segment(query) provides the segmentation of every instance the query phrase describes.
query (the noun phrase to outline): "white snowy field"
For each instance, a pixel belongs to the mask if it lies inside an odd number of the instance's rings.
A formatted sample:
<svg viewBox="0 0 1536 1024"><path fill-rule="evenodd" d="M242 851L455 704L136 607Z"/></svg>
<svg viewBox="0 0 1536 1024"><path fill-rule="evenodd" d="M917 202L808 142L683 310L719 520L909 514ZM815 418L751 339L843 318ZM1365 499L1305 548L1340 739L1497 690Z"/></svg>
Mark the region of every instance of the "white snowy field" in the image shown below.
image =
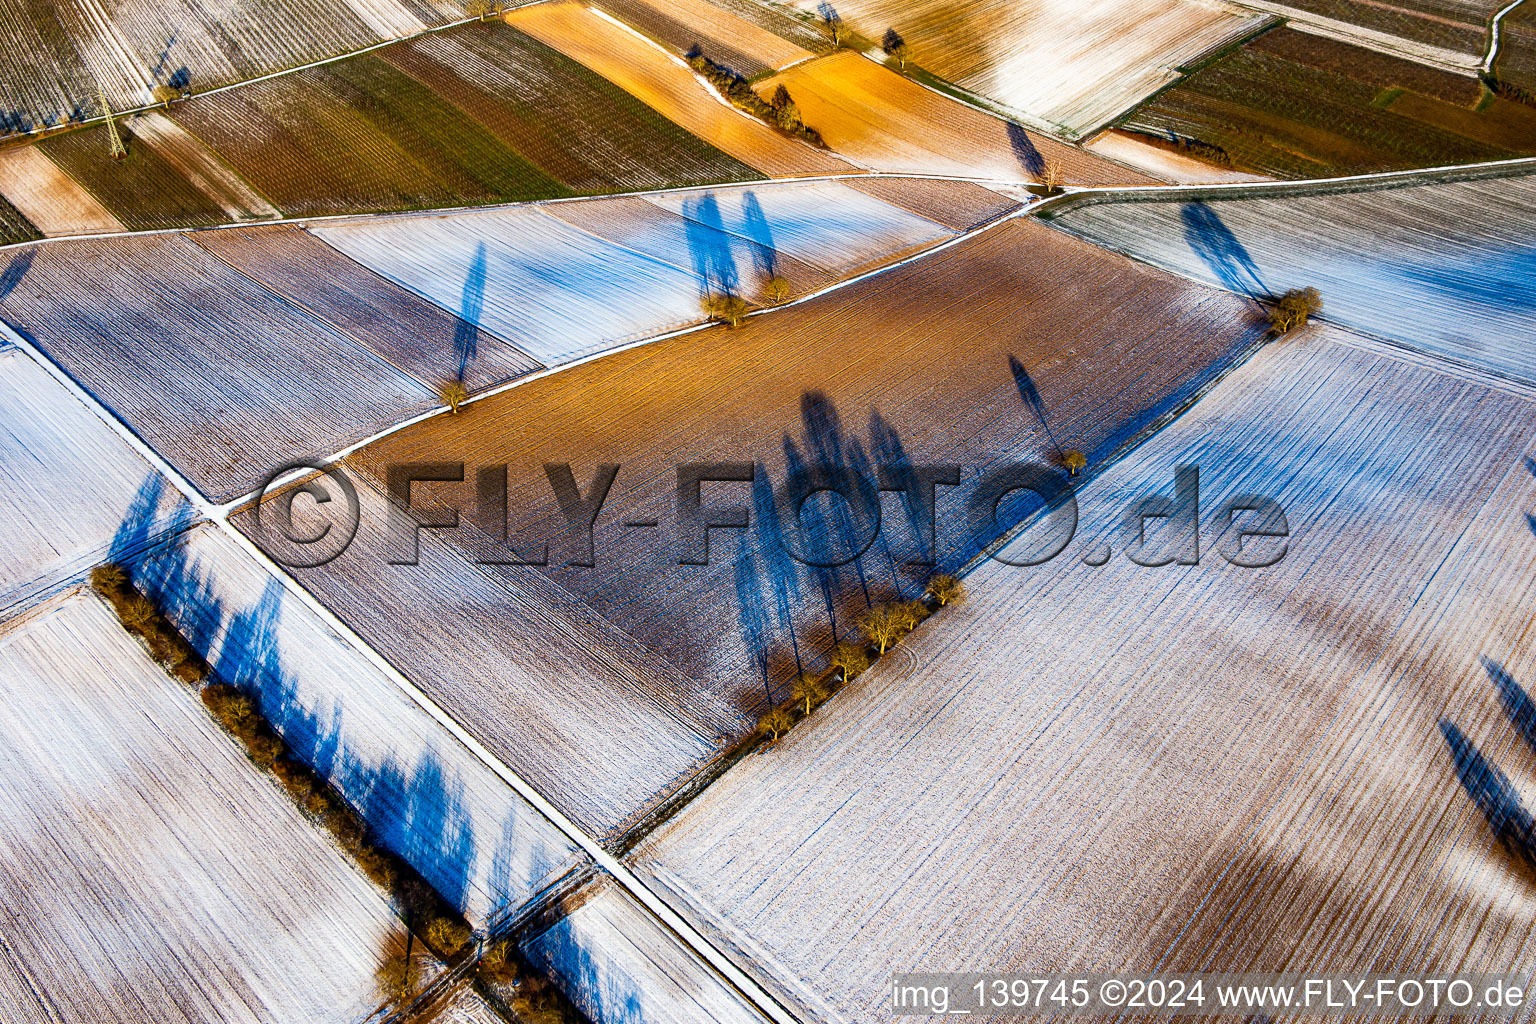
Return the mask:
<svg viewBox="0 0 1536 1024"><path fill-rule="evenodd" d="M211 497L227 501L261 486L274 469L297 457L325 455L437 403L434 386L402 367L397 330L361 328L356 306L378 299L378 287L354 297L331 280L293 298L199 244L188 233L153 233L122 238L79 240L24 248L0 257L0 318L24 335ZM436 355L452 344L448 337L423 338L420 346ZM398 317L410 322L408 307Z"/></svg>
<svg viewBox="0 0 1536 1024"><path fill-rule="evenodd" d="M254 558L212 524L191 530L184 541L133 569L136 582L155 597L207 658L217 676L250 694L298 757L315 768L358 808L379 842L401 855L475 923L539 895L577 866L582 857L565 837L382 670L333 631L315 611L285 588Z"/></svg>
<svg viewBox="0 0 1536 1024"><path fill-rule="evenodd" d="M387 900L212 721L193 692L165 675L94 596L73 591L0 626L0 874L0 1006L7 1024L249 1024L363 1021L380 1003L373 976L380 954L404 935Z"/></svg>
<svg viewBox="0 0 1536 1024"><path fill-rule="evenodd" d="M1536 347L1529 343L1536 319L1536 177L1523 176L1355 193L1223 201L1107 203L1070 208L1050 220L1055 226L1178 273L1247 294L1278 294L1292 287L1316 286L1322 294L1325 318L1359 330L1529 382L1536 381Z"/></svg>
<svg viewBox="0 0 1536 1024"><path fill-rule="evenodd" d="M0 520L6 524L6 557L0 565L0 608L79 575L109 557L121 557L146 543L168 525L180 504L179 496L164 486L159 473L120 436L26 354L8 346L0 354L0 475L6 483L0 490ZM138 536L128 536L120 528L129 517L139 522Z"/></svg>
<svg viewBox="0 0 1536 1024"><path fill-rule="evenodd" d="M765 264L782 256L837 278L950 236L948 228L840 184L811 182L719 188L654 197L652 204L661 216L635 212L634 204L606 201L449 214L441 217L384 217L313 228L318 237L387 278L511 342L545 365L554 366L649 335L702 320L701 297L724 288L756 295L766 279ZM612 212L612 229L605 225L602 210Z"/></svg>
<svg viewBox="0 0 1536 1024"><path fill-rule="evenodd" d="M532 962L556 979L593 1024L616 1024L645 1021L665 1021L674 1024L761 1024L763 1018L754 1007L689 950L681 941L605 876L577 897L574 903L555 923L526 942L523 949Z"/></svg>
<svg viewBox="0 0 1536 1024"><path fill-rule="evenodd" d="M986 561L969 574L970 601L938 617L774 748L746 759L637 849L632 862L808 1015L833 1022L885 1020L891 971L1121 969L1240 971L1532 970L1530 809L1536 789L1536 650L1528 643L1536 595L1536 395L1524 387L1320 324L1262 349L1182 417L1080 489L1081 529L1057 560L1029 569ZM1199 467L1200 564L1150 567L1129 561L1118 519L1144 495L1173 496L1176 465ZM1285 557L1266 569L1229 565L1223 503L1238 493L1270 497L1283 508L1289 527ZM1171 554L1179 532L1149 521L1143 562ZM1275 555L1276 539L1249 538L1250 561Z"/></svg>

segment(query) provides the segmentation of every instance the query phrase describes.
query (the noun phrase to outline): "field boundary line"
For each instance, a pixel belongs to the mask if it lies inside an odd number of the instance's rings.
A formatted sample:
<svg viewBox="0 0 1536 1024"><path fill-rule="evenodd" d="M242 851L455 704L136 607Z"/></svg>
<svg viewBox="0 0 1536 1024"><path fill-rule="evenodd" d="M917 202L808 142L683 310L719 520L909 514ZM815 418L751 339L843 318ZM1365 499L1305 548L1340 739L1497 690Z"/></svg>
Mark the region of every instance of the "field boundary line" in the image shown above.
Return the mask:
<svg viewBox="0 0 1536 1024"><path fill-rule="evenodd" d="M434 701L230 522L225 508L211 502L184 476L142 439L129 426L28 339L0 320L0 334L27 354L121 436L174 484L194 507L280 582L286 592L306 607L378 670L552 825L603 869L670 934L677 938L763 1016L779 1024L802 1024L793 1014L636 876L630 869L477 740Z"/></svg>
<svg viewBox="0 0 1536 1024"><path fill-rule="evenodd" d="M494 213L513 209L629 198L642 198L712 190L786 186L803 183L855 181L871 178L886 178L963 183L989 188L1023 188L1036 184L1032 181L980 176L888 171L856 171L824 174L685 185L635 191L512 201L492 204L411 210L365 212L255 219L210 225L154 228L105 232L88 232L23 240L0 246L0 252L52 243L92 240L104 240L282 226L306 227L312 224L328 226L349 222L366 223L381 220L444 217Z"/></svg>
<svg viewBox="0 0 1536 1024"><path fill-rule="evenodd" d="M62 564L57 564L0 593L0 624L25 613L29 608L42 604L83 581L90 569L111 553L112 541L88 549ZM160 524L144 542L121 552L123 556L136 559L165 550L205 521L195 518L180 523L173 516L169 522Z"/></svg>
<svg viewBox="0 0 1536 1024"><path fill-rule="evenodd" d="M677 875L653 859L648 873L657 885L704 921L717 936L716 941L726 941L741 954L753 961L765 965L765 973L800 1002L803 1010L819 1015L817 1019L837 1024L852 1024L818 993L803 982L776 957L734 926L717 912Z"/></svg>
<svg viewBox="0 0 1536 1024"><path fill-rule="evenodd" d="M1284 20L1272 12L1255 9L1244 9L1252 22L1245 30L1233 33L1230 38L1214 43L1189 60L1177 65L1161 65L1175 76L1170 81L1135 99L1112 114L1070 137L1071 143L1081 150L1102 159L1112 159L1100 154L1091 154L1085 142L1111 129L1119 122L1163 93L1187 81L1196 71L1240 50L1259 36L1282 24ZM1152 172L1135 167L1130 168L1157 178Z"/></svg>
<svg viewBox="0 0 1536 1024"><path fill-rule="evenodd" d="M1172 202L1182 200L1203 200L1250 199L1358 192L1536 174L1536 156L1513 159L1321 178L1294 180L1146 186L1082 186L1069 188L1062 194L1044 199L1030 207L1034 215L1048 221L1062 212L1082 206L1120 202Z"/></svg>
<svg viewBox="0 0 1536 1024"><path fill-rule="evenodd" d="M1486 52L1481 67L1483 73L1492 75L1501 41L1502 23L1504 17L1522 4L1525 0L1511 0L1506 5L1493 14L1489 24L1489 35Z"/></svg>
<svg viewBox="0 0 1536 1024"><path fill-rule="evenodd" d="M800 183L837 182L882 179L957 182L992 188L1026 189L1039 183L1030 180L967 175L873 170L676 186L642 190L427 209L350 213L258 219L211 225L80 233L23 240L0 246L0 252L64 242L117 239L284 226L363 224L384 220L468 216L522 208L629 198L643 198L713 190L787 186ZM1033 202L1027 208L1046 219L1065 208L1102 202L1166 201L1181 198L1257 198L1269 195L1307 195L1522 175L1536 172L1536 156L1501 160L1310 179L1189 184L1066 186L1062 193Z"/></svg>
<svg viewBox="0 0 1536 1024"><path fill-rule="evenodd" d="M1397 361L1431 370L1440 374L1493 390L1501 391L1516 397L1536 401L1536 383L1437 353L1429 352L1400 341L1332 320L1319 313L1318 319L1347 334L1347 338L1338 339L1341 344Z"/></svg>

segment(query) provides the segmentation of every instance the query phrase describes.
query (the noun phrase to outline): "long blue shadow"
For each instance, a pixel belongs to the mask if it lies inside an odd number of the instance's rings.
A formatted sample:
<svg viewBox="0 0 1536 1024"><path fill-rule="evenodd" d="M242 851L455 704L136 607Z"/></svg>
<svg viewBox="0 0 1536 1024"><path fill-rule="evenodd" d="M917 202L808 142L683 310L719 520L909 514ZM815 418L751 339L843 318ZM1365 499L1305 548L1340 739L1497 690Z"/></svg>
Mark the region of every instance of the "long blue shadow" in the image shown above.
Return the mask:
<svg viewBox="0 0 1536 1024"><path fill-rule="evenodd" d="M1499 769L1486 759L1477 746L1452 723L1443 719L1438 724L1450 752L1458 780L1484 816L1495 837L1513 854L1536 869L1536 850L1533 846L1533 822L1511 782Z"/></svg>
<svg viewBox="0 0 1536 1024"><path fill-rule="evenodd" d="M752 251L755 267L764 278L778 276L778 255L771 227L755 193L749 190L744 194L742 202L743 214L742 232L752 244Z"/></svg>
<svg viewBox="0 0 1536 1024"><path fill-rule="evenodd" d="M474 360L478 353L479 326L482 315L487 276L487 249L483 241L478 244L463 289L459 317L455 325L454 348L457 365L457 380L463 382L470 363Z"/></svg>
<svg viewBox="0 0 1536 1024"><path fill-rule="evenodd" d="M1045 171L1045 160L1024 128L1010 120L1006 125L1006 131L1014 157L1031 177L1039 177Z"/></svg>
<svg viewBox="0 0 1536 1024"><path fill-rule="evenodd" d="M1252 297L1265 296L1268 292L1261 278L1258 266L1241 242L1211 207L1203 203L1197 202L1183 205L1181 214L1186 242L1229 290Z"/></svg>
<svg viewBox="0 0 1536 1024"><path fill-rule="evenodd" d="M29 247L12 256L7 262L3 271L0 271L0 299L4 299L22 280L28 272L37 252L36 247Z"/></svg>
<svg viewBox="0 0 1536 1024"><path fill-rule="evenodd" d="M685 200L683 207L686 236L695 273L700 281L700 295L737 295L739 290L738 273L718 203L713 193L707 192L701 196Z"/></svg>

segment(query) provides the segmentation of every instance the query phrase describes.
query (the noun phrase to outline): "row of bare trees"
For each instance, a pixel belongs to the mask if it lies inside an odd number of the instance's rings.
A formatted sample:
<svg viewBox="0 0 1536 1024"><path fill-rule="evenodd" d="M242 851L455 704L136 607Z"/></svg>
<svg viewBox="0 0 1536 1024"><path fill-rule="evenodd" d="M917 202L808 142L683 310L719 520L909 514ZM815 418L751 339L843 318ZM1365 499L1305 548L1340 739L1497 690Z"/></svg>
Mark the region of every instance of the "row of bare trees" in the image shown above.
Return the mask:
<svg viewBox="0 0 1536 1024"><path fill-rule="evenodd" d="M151 655L171 676L195 688L209 715L242 746L251 762L274 778L308 820L325 830L366 876L391 896L401 909L411 930L420 935L432 953L448 963L468 955L473 932L458 911L403 859L383 846L343 796L290 749L248 693L216 677L207 660L185 637L158 604L136 586L124 566L108 563L93 568L90 577L93 589L114 610L125 629L142 642ZM386 958L379 966L378 981L391 1001L414 992L417 978L408 940L403 958Z"/></svg>
<svg viewBox="0 0 1536 1024"><path fill-rule="evenodd" d="M774 743L839 690L865 671L870 665L902 642L924 621L942 608L963 600L965 593L964 583L950 574L937 574L930 579L922 599L873 605L858 622L863 641L844 641L837 644L828 659L829 670L820 675L804 672L796 677L790 702L769 708L759 720L759 733Z"/></svg>

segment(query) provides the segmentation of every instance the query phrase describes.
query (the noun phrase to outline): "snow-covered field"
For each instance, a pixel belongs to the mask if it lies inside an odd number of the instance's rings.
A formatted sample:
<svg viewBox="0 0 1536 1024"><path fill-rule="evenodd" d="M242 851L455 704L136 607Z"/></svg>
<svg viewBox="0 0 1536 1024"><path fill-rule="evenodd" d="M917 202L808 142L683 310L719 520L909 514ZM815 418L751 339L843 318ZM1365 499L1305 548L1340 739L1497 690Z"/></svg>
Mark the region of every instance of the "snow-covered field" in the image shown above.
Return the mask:
<svg viewBox="0 0 1536 1024"><path fill-rule="evenodd" d="M222 678L251 694L297 756L313 766L358 808L379 841L406 859L473 921L482 921L537 896L577 865L580 855L560 833L375 664L333 632L317 614L215 526L194 528L182 543L134 568L137 584L156 597Z"/></svg>
<svg viewBox="0 0 1536 1024"><path fill-rule="evenodd" d="M381 953L404 936L385 895L367 880L212 721L194 694L155 665L94 595L75 593L57 598L0 628L0 881L0 1006L7 1024L179 1024L361 1021L379 1005L373 974Z"/></svg>
<svg viewBox="0 0 1536 1024"><path fill-rule="evenodd" d="M271 471L295 459L329 453L396 420L436 404L431 385L410 376L370 347L370 337L340 330L315 291L307 304L293 301L237 271L182 235L165 234L134 238L70 242L22 250L0 260L0 271L10 286L0 298L0 318L27 335L211 497L228 499L258 487ZM451 352L453 339L446 336L434 344Z"/></svg>
<svg viewBox="0 0 1536 1024"><path fill-rule="evenodd" d="M143 457L27 355L15 348L0 348L0 476L0 521L5 522L6 555L0 566L0 608L61 584L102 561L134 554L172 522L180 500ZM137 526L124 530L123 523L131 518Z"/></svg>
<svg viewBox="0 0 1536 1024"><path fill-rule="evenodd" d="M428 387L459 377L471 391L542 368L540 363L515 346L476 325L480 298L474 288L465 287L457 302L443 309L388 281L298 227L275 227L203 232L188 236L196 245L291 302L315 311L334 327L363 344Z"/></svg>
<svg viewBox="0 0 1536 1024"><path fill-rule="evenodd" d="M850 0L825 6L820 0L795 0L794 6L813 14L830 5L851 28L877 43L892 29L908 44L911 61L923 69L1074 138L1100 127L1178 77L1178 68L1257 29L1261 16L1234 6L1199 0L1154 0L1137 4L1128 0L1048 0L1028 4L1005 0Z"/></svg>
<svg viewBox="0 0 1536 1024"><path fill-rule="evenodd" d="M643 1021L677 1024L760 1024L763 1019L743 997L696 957L679 939L606 878L579 895L556 922L523 944L530 961L556 978L593 1024L638 1024Z"/></svg>
<svg viewBox="0 0 1536 1024"><path fill-rule="evenodd" d="M1108 969L1413 972L1460 966L1531 973L1530 881L1514 827L1536 769L1530 698L1536 655L1528 642L1536 564L1530 513L1536 509L1536 402L1530 389L1320 325L1262 349L1184 416L1081 489L1078 537L1057 560L1032 570L985 562L969 575L970 602L941 615L777 746L742 762L637 850L633 861L812 1017L830 1020L885 1020L891 970ZM1176 465L1198 465L1202 535L1199 565L1142 566L1128 560L1117 520L1142 495L1172 495ZM1231 566L1222 502L1241 493L1277 500L1289 521L1288 553L1269 569ZM1178 532L1151 525L1144 562L1170 554ZM1250 559L1275 555L1276 540L1247 540ZM1513 848L1500 845L1480 807L1499 822Z"/></svg>
<svg viewBox="0 0 1536 1024"><path fill-rule="evenodd" d="M1057 459L1057 445L1079 448L1096 464L1195 395L1263 334L1245 303L1018 219L899 268L730 329L693 332L564 370L382 438L348 458L347 470L381 490L391 464L465 462L463 483L417 484L415 500L449 502L462 513L459 529L424 531L422 567L388 566L382 525L366 523L346 557L297 577L563 809L599 829L622 831L751 723L772 684L784 695L798 658L814 669L828 648L833 615L842 629L871 602L906 595L928 572L912 533L910 508L891 495L883 537L854 564L824 572L790 563L777 539L772 493L791 467L840 459L873 476L875 464L962 463L963 486L938 488L939 561L963 562L976 543L964 510L980 474L1005 459ZM742 461L762 466L756 484L711 484L709 503L751 502L751 531L714 531L708 565L685 564L676 508L679 464ZM621 467L595 527L593 565L572 565L571 532L555 504L545 466L566 462L585 493L600 463ZM529 555L548 545L548 566L516 569L473 564L488 553L477 525L477 473L499 463L509 466L507 514L515 546ZM824 511L803 517L814 533Z"/></svg>
<svg viewBox="0 0 1536 1024"><path fill-rule="evenodd" d="M648 335L701 320L700 296L723 285L757 295L778 257L810 266L819 285L950 236L947 228L839 183L818 182L729 187L652 196L649 201L601 200L430 217L381 218L313 228L318 237L390 279L450 310L460 311L475 294L479 325L549 365L556 365ZM787 266L783 273L797 291L806 287Z"/></svg>
<svg viewBox="0 0 1536 1024"><path fill-rule="evenodd" d="M1536 324L1536 177L1525 176L1342 194L1196 202L1106 203L1067 209L1052 219L1053 225L1174 271L1247 294L1278 294L1292 287L1316 286L1321 292L1324 318L1437 355L1536 383L1536 347L1529 343Z"/></svg>
<svg viewBox="0 0 1536 1024"><path fill-rule="evenodd" d="M7 0L0 7L0 56L7 73L0 80L0 110L20 129L58 123L70 114L99 115L98 87L116 110L149 103L154 85L181 84L199 91L365 47L462 16L461 6L441 0L350 0L329 6L313 0L172 0L168 2L76 0L50 5Z"/></svg>

